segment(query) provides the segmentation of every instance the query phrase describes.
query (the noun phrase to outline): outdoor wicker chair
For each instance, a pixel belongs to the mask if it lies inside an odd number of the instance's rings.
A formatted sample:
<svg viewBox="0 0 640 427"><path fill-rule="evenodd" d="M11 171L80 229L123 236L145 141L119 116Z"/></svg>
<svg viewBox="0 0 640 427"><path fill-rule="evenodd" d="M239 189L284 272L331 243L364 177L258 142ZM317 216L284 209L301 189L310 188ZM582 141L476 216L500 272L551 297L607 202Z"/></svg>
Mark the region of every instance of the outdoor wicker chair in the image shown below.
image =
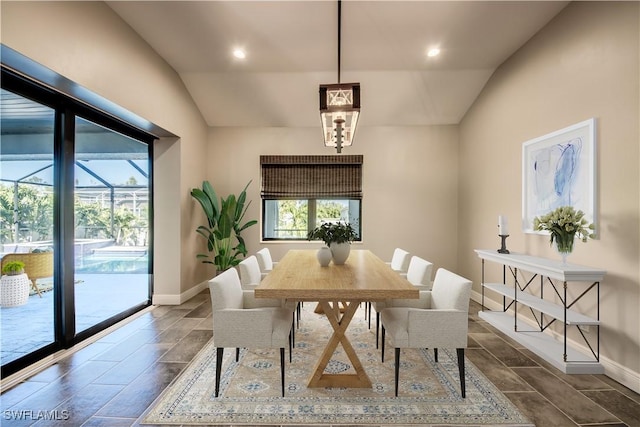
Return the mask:
<svg viewBox="0 0 640 427"><path fill-rule="evenodd" d="M34 291L41 297L42 297L40 290L36 283L38 279L53 277L53 252L40 252L38 253L17 253L5 254L2 258L2 267L6 263L12 261L19 261L25 263L24 270L31 282L31 285Z"/></svg>

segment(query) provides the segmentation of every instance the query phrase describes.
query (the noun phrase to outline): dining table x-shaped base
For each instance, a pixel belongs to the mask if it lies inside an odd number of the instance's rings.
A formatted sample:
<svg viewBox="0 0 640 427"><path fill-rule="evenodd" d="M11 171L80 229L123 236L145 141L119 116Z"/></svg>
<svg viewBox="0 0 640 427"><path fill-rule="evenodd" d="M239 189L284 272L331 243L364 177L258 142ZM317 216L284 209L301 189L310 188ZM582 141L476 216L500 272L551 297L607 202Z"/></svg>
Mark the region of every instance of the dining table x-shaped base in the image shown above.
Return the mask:
<svg viewBox="0 0 640 427"><path fill-rule="evenodd" d="M419 295L417 288L395 272L383 261L368 250L352 250L345 264L322 267L317 260L315 250L290 250L254 290L256 298L273 298L298 302L318 302L319 306L316 312L325 314L333 332L308 379L308 387L372 388L372 384L346 333L349 326L360 303L366 301L383 301L389 299L417 299ZM324 372L340 344L354 369L341 373Z"/></svg>
<svg viewBox="0 0 640 427"><path fill-rule="evenodd" d="M319 359L316 364L308 382L308 387L339 387L362 388L371 388L372 384L354 349L346 335L346 331L361 301L339 301L346 306L342 311L338 301L320 300L319 303L333 329L333 333ZM339 344L341 344L345 352L356 373L350 373L332 374L324 372L333 355Z"/></svg>

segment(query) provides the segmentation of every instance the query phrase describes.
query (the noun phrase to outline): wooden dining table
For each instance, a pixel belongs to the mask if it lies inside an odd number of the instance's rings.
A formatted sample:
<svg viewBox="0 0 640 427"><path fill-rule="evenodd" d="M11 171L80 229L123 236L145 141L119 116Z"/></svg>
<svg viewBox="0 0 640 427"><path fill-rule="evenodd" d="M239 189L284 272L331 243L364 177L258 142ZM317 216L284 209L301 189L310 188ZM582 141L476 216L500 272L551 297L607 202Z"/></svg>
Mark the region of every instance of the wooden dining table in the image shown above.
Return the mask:
<svg viewBox="0 0 640 427"><path fill-rule="evenodd" d="M372 384L346 334L347 329L360 303L367 301L378 301L390 299L419 299L419 290L369 250L352 250L345 264L341 265L330 264L326 267L321 267L316 257L316 250L290 250L277 264L255 289L255 298L273 298L300 301L317 301L326 315L333 332L313 370L308 382L308 387L344 387L357 388L371 387ZM331 374L324 372L339 344L341 344L356 373ZM345 305L341 310L340 304Z"/></svg>

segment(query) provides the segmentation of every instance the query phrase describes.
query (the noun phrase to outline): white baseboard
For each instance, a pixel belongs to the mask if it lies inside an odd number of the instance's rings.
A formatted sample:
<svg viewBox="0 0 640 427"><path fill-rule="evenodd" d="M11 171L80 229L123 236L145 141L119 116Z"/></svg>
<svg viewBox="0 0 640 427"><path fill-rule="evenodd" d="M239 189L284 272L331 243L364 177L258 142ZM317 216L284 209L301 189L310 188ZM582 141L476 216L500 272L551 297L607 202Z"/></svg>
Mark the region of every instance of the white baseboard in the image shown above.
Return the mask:
<svg viewBox="0 0 640 427"><path fill-rule="evenodd" d="M184 292L180 294L154 294L152 297L152 305L179 305L187 301L204 290L208 288L208 281L204 281Z"/></svg>
<svg viewBox="0 0 640 427"><path fill-rule="evenodd" d="M640 394L640 373L632 370L627 367L621 365L615 361L606 357L601 354L599 360L605 371L605 375L634 391ZM498 311L502 311L502 303L487 298L485 294L485 307L491 310ZM477 303L482 304L482 296L480 292L472 291L471 299ZM588 351L582 344L570 339L566 341L575 347ZM533 325L532 321L524 316L518 315L518 319ZM557 338L559 334L553 333Z"/></svg>

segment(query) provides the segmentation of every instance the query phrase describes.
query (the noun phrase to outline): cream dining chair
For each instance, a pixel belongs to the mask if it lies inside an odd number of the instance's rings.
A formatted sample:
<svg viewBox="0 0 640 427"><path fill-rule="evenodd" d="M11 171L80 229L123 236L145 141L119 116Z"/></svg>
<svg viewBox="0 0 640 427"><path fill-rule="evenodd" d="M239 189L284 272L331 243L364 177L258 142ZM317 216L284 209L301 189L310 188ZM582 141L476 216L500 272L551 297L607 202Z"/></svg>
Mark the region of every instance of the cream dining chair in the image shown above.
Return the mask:
<svg viewBox="0 0 640 427"><path fill-rule="evenodd" d="M390 265L391 269L401 274L405 274L407 272L410 261L411 256L409 252L404 250L400 248L395 248L390 262L386 262L387 265ZM365 305L365 321L368 315L368 328L371 329L371 302L367 302ZM378 335L376 332L376 337Z"/></svg>
<svg viewBox="0 0 640 427"><path fill-rule="evenodd" d="M406 273L408 269L410 261L411 256L409 252L404 250L400 248L395 248L392 257L391 261L387 263L395 271L402 273Z"/></svg>
<svg viewBox="0 0 640 427"><path fill-rule="evenodd" d="M263 276L269 273L274 267L278 263L273 261L269 248L264 248L256 252L256 257L258 261L259 266Z"/></svg>
<svg viewBox="0 0 640 427"><path fill-rule="evenodd" d="M269 248L264 248L256 252L256 256L262 277L264 278L269 272L271 272L277 263L273 261ZM302 302L295 302L296 310L297 325L299 328L300 317L301 319L301 314Z"/></svg>
<svg viewBox="0 0 640 427"><path fill-rule="evenodd" d="M420 299L415 301L413 307L392 307L383 309L381 313L382 327L382 359L384 363L385 336L388 332L391 344L395 349L395 395L398 396L398 386L401 348L433 348L435 352L439 348L456 349L461 390L461 396L466 398L465 381L464 350L467 346L468 318L469 304L472 282L467 279L440 267L437 272L431 291L420 291Z"/></svg>
<svg viewBox="0 0 640 427"><path fill-rule="evenodd" d="M285 383L285 369L284 365L285 347L289 346L290 362L291 360L292 342L291 333L292 327L291 320L292 310L281 306L279 300L263 299L254 298L254 291L242 289L237 271L233 268L225 271L209 281L213 318L213 337L216 353L215 398L219 395L220 378L224 349L229 347L254 349L271 348L279 348L280 352L282 397L284 397ZM236 350L236 361L239 356Z"/></svg>
<svg viewBox="0 0 640 427"><path fill-rule="evenodd" d="M241 284L243 289L249 290L253 290L259 284L262 279L262 276L257 258L255 255L251 255L240 262L238 266L240 275Z"/></svg>
<svg viewBox="0 0 640 427"><path fill-rule="evenodd" d="M261 273L257 257L255 255L251 255L240 262L238 266L242 289L253 291L260 283L263 277L262 273ZM299 326L299 318L300 314L297 302L293 301L285 301L283 300L279 302L282 307L293 310L293 320L294 324L297 316ZM295 347L295 334L292 337Z"/></svg>
<svg viewBox="0 0 640 427"><path fill-rule="evenodd" d="M433 264L417 256L411 256L408 268L406 275L406 279L420 290L431 290L433 284L432 279ZM415 300L386 300L371 303L376 313L376 349L379 345L379 334L380 312L385 308L395 306L411 306Z"/></svg>

